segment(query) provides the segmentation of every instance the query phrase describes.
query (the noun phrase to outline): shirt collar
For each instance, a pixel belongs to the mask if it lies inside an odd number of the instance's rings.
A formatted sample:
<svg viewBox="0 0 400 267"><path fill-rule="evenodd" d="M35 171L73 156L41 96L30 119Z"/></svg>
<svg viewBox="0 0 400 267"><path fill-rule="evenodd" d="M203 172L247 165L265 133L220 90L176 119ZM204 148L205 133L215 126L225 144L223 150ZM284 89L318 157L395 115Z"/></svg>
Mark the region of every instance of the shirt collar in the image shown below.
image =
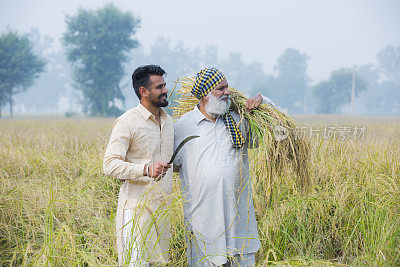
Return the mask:
<svg viewBox="0 0 400 267"><path fill-rule="evenodd" d="M197 105L196 105L193 111L193 117L196 124L197 125L203 120L210 120L206 118L204 114L200 111Z"/></svg>
<svg viewBox="0 0 400 267"><path fill-rule="evenodd" d="M154 115L148 110L139 102L138 106L137 107L137 108L145 120L147 120L151 117L153 116L154 118ZM160 115L163 119L167 113L164 110L160 108Z"/></svg>

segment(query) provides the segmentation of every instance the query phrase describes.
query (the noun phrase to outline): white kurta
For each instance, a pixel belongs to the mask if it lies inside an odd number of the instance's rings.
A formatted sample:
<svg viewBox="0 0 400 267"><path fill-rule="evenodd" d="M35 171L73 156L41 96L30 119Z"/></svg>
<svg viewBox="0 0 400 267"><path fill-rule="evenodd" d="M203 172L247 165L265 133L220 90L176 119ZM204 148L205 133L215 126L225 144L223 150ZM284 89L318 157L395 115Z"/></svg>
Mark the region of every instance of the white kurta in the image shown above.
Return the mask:
<svg viewBox="0 0 400 267"><path fill-rule="evenodd" d="M161 161L169 161L173 152L173 138L174 132L172 118L162 110L161 119L161 129L154 116L144 107L140 104L136 107L126 112L116 120L105 155L103 165L105 174L122 180L123 184L120 188L116 220L117 246L120 266L123 264L123 258L128 249L126 245L129 241L123 243L123 228L129 227L129 232L133 226L132 236L138 237L137 243L141 244L140 251L135 252L136 248L128 252L132 255L137 254L148 262L168 263L168 244L170 235L168 214L162 211L168 212L168 198L172 191L172 167L168 170L164 178L157 183L152 178L142 175L145 164ZM132 223L124 223L124 214L129 214L133 218Z"/></svg>
<svg viewBox="0 0 400 267"><path fill-rule="evenodd" d="M221 265L227 262L227 256L257 252L261 246L258 235L252 196L247 149L247 143L240 149L233 148L228 131L222 119L218 117L215 123L208 119L196 108L183 116L175 123L175 147L188 136L199 135L200 137L190 141L182 148L174 162L175 166L180 166L180 175L182 186L182 191L185 199L184 208L185 221L195 236L197 245L213 264ZM247 124L244 119L239 125L243 135L247 136ZM240 121L239 114L231 112L236 122Z"/></svg>

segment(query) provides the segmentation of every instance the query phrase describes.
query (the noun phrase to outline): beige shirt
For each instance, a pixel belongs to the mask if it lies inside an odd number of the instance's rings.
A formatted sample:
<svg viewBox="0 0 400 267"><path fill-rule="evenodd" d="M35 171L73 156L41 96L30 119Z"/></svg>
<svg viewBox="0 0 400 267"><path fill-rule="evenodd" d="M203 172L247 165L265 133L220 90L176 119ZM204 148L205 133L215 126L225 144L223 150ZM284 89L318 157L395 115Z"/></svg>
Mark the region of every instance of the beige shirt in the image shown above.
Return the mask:
<svg viewBox="0 0 400 267"><path fill-rule="evenodd" d="M155 119L155 116L139 103L137 107L126 112L117 119L114 125L103 163L104 173L123 181L119 195L116 223L117 231L117 246L120 266L122 263L122 255L125 248L122 239L122 230L125 210L130 209L141 231L146 231L146 239L141 243L146 244L147 248L143 249L145 256L152 262L166 263L168 259L169 224L165 221L165 214L163 219L155 218L156 223L149 223L156 214L162 214L161 210L168 207L168 197L172 192L172 167L168 170L164 178L157 182L152 178L143 175L144 166L158 161L169 161L173 153L174 131L172 118L165 111L161 110L161 127Z"/></svg>

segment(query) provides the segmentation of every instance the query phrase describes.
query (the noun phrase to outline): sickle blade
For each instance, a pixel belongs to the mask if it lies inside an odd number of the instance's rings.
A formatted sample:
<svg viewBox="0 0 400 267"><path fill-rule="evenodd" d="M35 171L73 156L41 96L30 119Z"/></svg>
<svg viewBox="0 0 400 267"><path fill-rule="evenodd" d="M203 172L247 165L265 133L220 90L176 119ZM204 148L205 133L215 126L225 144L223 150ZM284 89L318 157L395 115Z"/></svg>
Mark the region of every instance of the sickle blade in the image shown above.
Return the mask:
<svg viewBox="0 0 400 267"><path fill-rule="evenodd" d="M167 163L170 164L174 161L174 160L176 156L183 146L189 141L195 138L197 138L200 136L194 135L192 136L190 136L184 139L178 146L175 150L169 162Z"/></svg>

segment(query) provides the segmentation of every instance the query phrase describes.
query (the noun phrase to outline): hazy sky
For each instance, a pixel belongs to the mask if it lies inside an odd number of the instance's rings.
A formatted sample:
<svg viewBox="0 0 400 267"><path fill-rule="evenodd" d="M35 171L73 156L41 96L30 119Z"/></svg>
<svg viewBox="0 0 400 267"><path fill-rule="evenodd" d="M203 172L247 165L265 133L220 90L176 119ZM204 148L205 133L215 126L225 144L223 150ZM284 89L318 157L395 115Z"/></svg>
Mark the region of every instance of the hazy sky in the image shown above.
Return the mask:
<svg viewBox="0 0 400 267"><path fill-rule="evenodd" d="M278 56L287 48L296 48L312 57L309 62L309 73L314 82L327 77L334 68L376 62L376 55L379 50L390 44L400 46L400 0L302 0L248 1L187 0L153 1L121 0L116 1L96 0L0 0L0 30L4 31L8 26L21 32L27 32L33 27L37 27L41 33L53 36L57 40L61 37L65 29L65 14L75 14L78 7L91 8L102 7L105 3L112 2L124 11L130 11L142 21L137 36L145 51L160 35L169 38L175 42L179 40L190 47L198 46L203 49L209 45L216 45L222 58L230 52L241 52L244 60L248 62L255 60L262 62L267 73L271 72Z"/></svg>

